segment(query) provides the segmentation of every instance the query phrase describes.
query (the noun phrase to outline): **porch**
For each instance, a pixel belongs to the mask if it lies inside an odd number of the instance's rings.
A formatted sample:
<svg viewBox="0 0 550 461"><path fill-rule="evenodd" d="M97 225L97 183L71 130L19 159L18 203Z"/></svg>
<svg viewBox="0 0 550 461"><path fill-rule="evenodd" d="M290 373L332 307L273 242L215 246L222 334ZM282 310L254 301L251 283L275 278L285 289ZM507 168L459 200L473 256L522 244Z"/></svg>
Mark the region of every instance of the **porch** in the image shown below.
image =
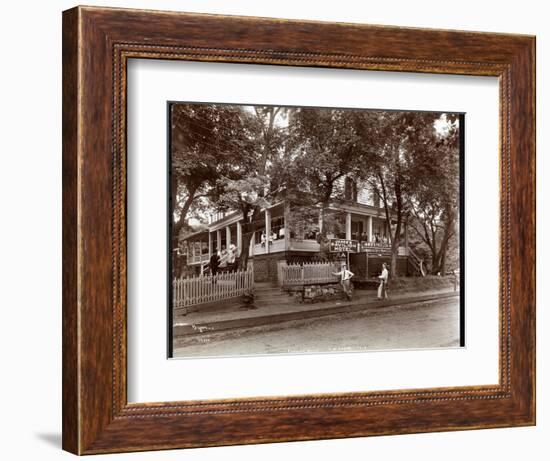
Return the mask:
<svg viewBox="0 0 550 461"><path fill-rule="evenodd" d="M323 228L323 222L317 209L311 210L308 217L291 217L291 206L287 203L279 203L263 212L254 224L255 230L250 238L249 257L286 252L317 253L321 250L318 237ZM362 205L344 205L330 209L334 224L326 236L330 239L343 239L357 242L357 251L385 255L391 250L390 243L391 231L380 209ZM242 216L238 213L234 213L211 225L209 229L195 234L186 240L185 245L188 266L204 266L215 252L234 247L236 257L240 257L244 238L250 236L243 234ZM404 225L401 240L403 244L399 249L399 256L408 256L408 246L407 229Z"/></svg>

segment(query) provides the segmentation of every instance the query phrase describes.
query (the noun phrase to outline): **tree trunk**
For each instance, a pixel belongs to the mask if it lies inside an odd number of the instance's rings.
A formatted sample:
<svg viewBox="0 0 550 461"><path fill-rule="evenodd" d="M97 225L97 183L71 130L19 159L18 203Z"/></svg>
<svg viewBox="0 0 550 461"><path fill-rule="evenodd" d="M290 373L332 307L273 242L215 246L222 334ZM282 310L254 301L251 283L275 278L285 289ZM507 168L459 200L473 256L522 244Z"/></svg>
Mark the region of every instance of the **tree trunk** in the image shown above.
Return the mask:
<svg viewBox="0 0 550 461"><path fill-rule="evenodd" d="M246 270L248 265L250 246L251 241L253 234L253 232L249 233L244 233L242 240L242 246L239 261L239 270Z"/></svg>
<svg viewBox="0 0 550 461"><path fill-rule="evenodd" d="M430 248L432 255L431 274L436 276L439 270L439 257L438 253L435 248Z"/></svg>
<svg viewBox="0 0 550 461"><path fill-rule="evenodd" d="M395 236L392 243L391 252L390 275L393 278L397 278L397 268L398 256L398 252L400 241L400 240L399 236Z"/></svg>
<svg viewBox="0 0 550 461"><path fill-rule="evenodd" d="M197 188L194 187L189 190L189 195L185 201L181 209L179 210L180 214L179 220L177 222L173 221L174 217L173 213L176 209L177 199L177 181L172 180L171 186L172 214L171 218L172 220L171 234L172 240L172 247L175 248L178 246L179 238L179 234L182 228L186 223L187 214L192 204L195 199Z"/></svg>
<svg viewBox="0 0 550 461"><path fill-rule="evenodd" d="M440 272L442 276L446 275L446 260L447 246L446 244L443 248L442 253L440 260Z"/></svg>
<svg viewBox="0 0 550 461"><path fill-rule="evenodd" d="M449 213L449 216L446 222L442 238L439 249L437 252L437 266L434 270L433 273L437 275L439 272L441 275L445 275L446 269L446 256L449 243L454 232L454 227L455 219L453 214Z"/></svg>
<svg viewBox="0 0 550 461"><path fill-rule="evenodd" d="M250 247L252 238L256 229L255 228L255 223L260 214L260 207L255 207L252 215L250 218L249 222L246 222L250 209L248 207L244 207L242 211L244 219L243 222L243 230L242 245L238 268L241 270L246 270L248 265Z"/></svg>
<svg viewBox="0 0 550 461"><path fill-rule="evenodd" d="M403 219L402 210L403 209L402 205L401 188L396 179L395 189L397 208L397 219L395 233L392 233L391 220L391 211L389 207L389 201L384 180L382 174L378 173L378 179L379 179L382 192L382 197L386 221L386 225L388 226L391 245L390 277L397 278L397 264L400 241L401 224Z"/></svg>
<svg viewBox="0 0 550 461"><path fill-rule="evenodd" d="M328 201L323 201L320 211L320 222L321 228L319 245L320 245L319 257L322 259L328 259L330 254L330 248L329 241L327 237L327 226L325 222L326 211L328 208Z"/></svg>
<svg viewBox="0 0 550 461"><path fill-rule="evenodd" d="M402 209L402 205L400 193L400 188L396 186L396 193L397 211L395 232L392 237L391 248L391 270L390 275L394 278L398 278L397 271L398 253L401 240L401 229L403 218ZM391 216L388 224L391 236Z"/></svg>

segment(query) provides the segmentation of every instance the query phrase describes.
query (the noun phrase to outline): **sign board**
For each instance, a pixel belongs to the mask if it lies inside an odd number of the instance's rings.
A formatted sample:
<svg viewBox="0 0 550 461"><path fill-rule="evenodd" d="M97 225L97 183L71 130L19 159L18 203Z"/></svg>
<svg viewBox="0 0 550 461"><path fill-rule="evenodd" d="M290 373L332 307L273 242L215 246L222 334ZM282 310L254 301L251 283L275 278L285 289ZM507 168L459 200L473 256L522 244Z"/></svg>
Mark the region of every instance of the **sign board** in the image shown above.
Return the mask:
<svg viewBox="0 0 550 461"><path fill-rule="evenodd" d="M330 252L339 253L345 253L349 252L353 253L357 252L358 247L358 243L356 240L338 239L330 239Z"/></svg>
<svg viewBox="0 0 550 461"><path fill-rule="evenodd" d="M360 251L374 254L391 254L391 244L387 243L378 242L361 242L360 247Z"/></svg>

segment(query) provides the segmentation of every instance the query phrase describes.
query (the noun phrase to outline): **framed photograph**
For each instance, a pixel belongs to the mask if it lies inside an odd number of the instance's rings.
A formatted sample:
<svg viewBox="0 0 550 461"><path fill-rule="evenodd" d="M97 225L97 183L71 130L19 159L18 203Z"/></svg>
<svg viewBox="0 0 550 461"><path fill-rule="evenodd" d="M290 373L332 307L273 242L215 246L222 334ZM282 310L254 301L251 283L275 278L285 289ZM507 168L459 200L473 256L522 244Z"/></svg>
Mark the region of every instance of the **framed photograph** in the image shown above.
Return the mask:
<svg viewBox="0 0 550 461"><path fill-rule="evenodd" d="M170 101L168 105L169 140L168 179L169 278L169 358L267 354L285 354L396 349L465 347L463 210L465 113L289 106L243 105ZM404 325L418 322L418 327L403 330Z"/></svg>
<svg viewBox="0 0 550 461"><path fill-rule="evenodd" d="M535 414L535 38L528 36L88 7L79 7L63 12L63 449L78 454L86 454L533 425Z"/></svg>

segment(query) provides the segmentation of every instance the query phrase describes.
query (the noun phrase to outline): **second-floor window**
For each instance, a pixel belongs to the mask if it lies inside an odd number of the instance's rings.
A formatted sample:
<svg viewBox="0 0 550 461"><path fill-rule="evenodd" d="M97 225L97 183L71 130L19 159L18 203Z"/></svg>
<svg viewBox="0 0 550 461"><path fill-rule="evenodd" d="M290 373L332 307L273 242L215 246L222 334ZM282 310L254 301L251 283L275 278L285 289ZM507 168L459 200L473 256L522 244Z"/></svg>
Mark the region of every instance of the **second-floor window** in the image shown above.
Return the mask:
<svg viewBox="0 0 550 461"><path fill-rule="evenodd" d="M344 194L345 200L349 200L355 202L357 201L357 184L352 178L346 177L345 181Z"/></svg>
<svg viewBox="0 0 550 461"><path fill-rule="evenodd" d="M382 203L380 195L377 189L373 187L372 192L372 198L373 206L378 208L382 207Z"/></svg>

